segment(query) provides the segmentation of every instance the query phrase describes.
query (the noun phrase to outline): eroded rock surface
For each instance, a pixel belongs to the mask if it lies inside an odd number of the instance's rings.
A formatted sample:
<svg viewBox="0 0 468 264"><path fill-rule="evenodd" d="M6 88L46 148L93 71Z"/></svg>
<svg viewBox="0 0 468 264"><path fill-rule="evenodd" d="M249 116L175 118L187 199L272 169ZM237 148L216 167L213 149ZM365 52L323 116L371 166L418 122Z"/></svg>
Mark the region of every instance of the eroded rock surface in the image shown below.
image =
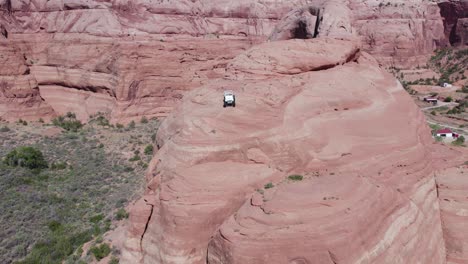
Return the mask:
<svg viewBox="0 0 468 264"><path fill-rule="evenodd" d="M425 65L428 59L428 55L437 47L447 45L448 41L444 36L444 29L443 20L440 14L440 10L436 3L428 1L411 1L399 0L386 2L382 1L350 0L349 8L353 11L354 25L359 35L363 36L364 49L369 51L373 55L384 65L392 65L401 68L413 67L419 65Z"/></svg>
<svg viewBox="0 0 468 264"><path fill-rule="evenodd" d="M459 46L468 45L468 0L441 0L438 4L440 8L442 17L444 18L445 35L452 45Z"/></svg>
<svg viewBox="0 0 468 264"><path fill-rule="evenodd" d="M361 0L341 1L325 1L321 0L301 1L245 0L241 1L211 0L185 1L151 1L145 0L91 1L1 0L0 5L0 45L8 50L2 58L1 81L7 83L6 87L19 89L20 84L10 79L30 79L30 94L35 94L28 101L2 98L0 117L7 120L48 118L69 111L76 112L83 121L96 112L105 112L113 122L127 122L142 115L153 116L165 116L179 102L185 91L192 89L211 79L220 77L227 62L254 44L267 40L303 39L325 36L343 37L351 33L360 37L363 45L361 49L370 52L383 65L401 67L418 64L423 65L431 52L440 44L448 43L444 34L443 22L438 5L421 0L397 1L390 4ZM460 18L458 30L463 30L464 24ZM23 109L12 114L13 109Z"/></svg>
<svg viewBox="0 0 468 264"><path fill-rule="evenodd" d="M379 68L377 62L367 54L359 52L359 45L352 39L319 38L314 40L291 40L262 44L238 56L229 64L226 78L211 82L187 95L180 106L162 123L157 140L160 147L149 175L149 195L155 198L150 203L154 210L144 233L131 233L128 246L123 255L123 261L129 263L137 259L142 263L399 263L444 263L445 250L430 152L427 147L432 140L423 116L396 80ZM223 109L220 100L223 89L233 89L238 99L236 108ZM304 175L303 181L288 180L290 174ZM309 55L291 63L286 57ZM274 188L263 188L270 181ZM264 68L266 58L270 67Z"/></svg>
<svg viewBox="0 0 468 264"><path fill-rule="evenodd" d="M454 264L467 263L468 259L468 238L466 234L467 224L467 220L468 198L466 194L468 190L468 179L467 175L468 171L468 151L464 148L443 148L440 146L434 146L433 152L435 167L441 168L435 172L440 207L440 211L446 248L447 260L447 264Z"/></svg>
<svg viewBox="0 0 468 264"><path fill-rule="evenodd" d="M137 119L144 115L148 117L166 116L183 96L185 92L201 85L208 80L223 76L227 63L235 56L249 47L251 42L242 39L192 38L174 38L167 40L163 37L128 37L117 41L111 38L87 37L80 35L63 34L57 35L39 34L31 35L22 34L10 36L7 40L0 40L1 57L0 80L2 87L0 91L0 118L12 121L22 118L28 120L47 119L57 115L62 115L70 111L76 113L78 118L84 121L98 112L105 113L114 122L127 122L132 119Z"/></svg>
<svg viewBox="0 0 468 264"><path fill-rule="evenodd" d="M9 120L48 118L71 111L83 120L99 112L105 112L113 122L127 122L143 115L148 117L167 116L158 133L156 146L159 150L152 160L148 174L148 190L132 209L126 243L122 253L122 263L419 263L461 262L466 258L464 236L458 234L464 214L453 216L454 208L444 203L441 218L434 172L443 167L433 158L432 140L423 116L397 81L380 68L379 64L401 67L424 64L434 48L449 44L437 3L420 0L383 2L363 0L336 1L212 0L186 1L92 1L0 0L0 118ZM221 96L225 89L235 90L238 101L237 108L222 109ZM454 191L458 185L448 170L446 180ZM288 179L293 173L304 177L299 181Z"/></svg>

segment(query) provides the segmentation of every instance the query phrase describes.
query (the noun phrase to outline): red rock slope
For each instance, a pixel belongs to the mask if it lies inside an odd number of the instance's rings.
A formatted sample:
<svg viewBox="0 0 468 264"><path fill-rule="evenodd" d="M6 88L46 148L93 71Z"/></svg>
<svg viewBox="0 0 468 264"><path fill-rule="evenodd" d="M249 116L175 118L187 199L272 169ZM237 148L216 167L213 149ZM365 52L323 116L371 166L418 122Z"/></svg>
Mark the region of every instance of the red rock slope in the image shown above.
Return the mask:
<svg viewBox="0 0 468 264"><path fill-rule="evenodd" d="M427 147L432 141L423 116L396 80L379 68L377 62L365 53L360 52L357 42L324 37L313 40L291 40L262 44L236 57L229 65L226 78L211 82L187 95L180 106L162 123L157 140L161 148L154 158L149 175L148 193L131 214L132 225L123 258L124 263L423 263L444 263L445 250L430 152ZM224 88L236 91L238 103L236 108L222 108L221 95ZM302 182L287 179L292 173L304 176ZM263 186L270 181L275 187L267 189Z"/></svg>

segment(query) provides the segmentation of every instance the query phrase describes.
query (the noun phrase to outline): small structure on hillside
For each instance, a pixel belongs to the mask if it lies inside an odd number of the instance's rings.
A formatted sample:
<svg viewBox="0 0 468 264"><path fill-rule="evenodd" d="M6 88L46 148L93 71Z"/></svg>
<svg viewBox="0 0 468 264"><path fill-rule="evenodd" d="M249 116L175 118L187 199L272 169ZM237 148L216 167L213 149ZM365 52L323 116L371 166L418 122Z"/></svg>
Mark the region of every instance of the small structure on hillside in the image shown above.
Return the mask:
<svg viewBox="0 0 468 264"><path fill-rule="evenodd" d="M447 88L451 88L453 85L449 83L443 83L442 87Z"/></svg>
<svg viewBox="0 0 468 264"><path fill-rule="evenodd" d="M425 102L432 103L432 104L437 105L438 101L438 99L433 97L425 97L424 100Z"/></svg>
<svg viewBox="0 0 468 264"><path fill-rule="evenodd" d="M454 133L448 128L444 128L444 129L435 130L434 135L438 137L443 137L450 138L457 137L458 135Z"/></svg>

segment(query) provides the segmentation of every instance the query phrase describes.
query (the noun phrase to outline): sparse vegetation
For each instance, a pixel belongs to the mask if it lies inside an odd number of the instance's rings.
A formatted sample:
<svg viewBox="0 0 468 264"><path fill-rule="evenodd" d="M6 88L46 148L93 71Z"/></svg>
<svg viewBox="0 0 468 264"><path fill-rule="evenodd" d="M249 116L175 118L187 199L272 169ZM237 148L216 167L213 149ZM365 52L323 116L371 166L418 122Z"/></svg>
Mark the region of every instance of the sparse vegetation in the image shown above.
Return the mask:
<svg viewBox="0 0 468 264"><path fill-rule="evenodd" d="M153 153L153 145L147 145L144 150L144 154L147 155L152 155Z"/></svg>
<svg viewBox="0 0 468 264"><path fill-rule="evenodd" d="M459 146L463 146L465 142L465 140L464 136L459 136L456 140L451 143L454 145Z"/></svg>
<svg viewBox="0 0 468 264"><path fill-rule="evenodd" d="M294 181L301 181L303 180L303 176L301 175L292 175L288 176L288 179Z"/></svg>
<svg viewBox="0 0 468 264"><path fill-rule="evenodd" d="M75 132L76 132L83 127L83 125L80 121L76 119L76 115L73 113L69 112L64 116L60 116L52 120L52 124L58 127L60 127L68 131Z"/></svg>
<svg viewBox="0 0 468 264"><path fill-rule="evenodd" d="M90 248L90 251L95 257L98 261L109 255L111 251L111 249L108 244L104 243L98 246L94 246Z"/></svg>
<svg viewBox="0 0 468 264"><path fill-rule="evenodd" d="M76 132L71 131L53 136L42 136L41 132L31 130L44 130L43 125L35 122L24 128L20 126L7 133L0 133L0 141L3 145L0 149L0 192L2 196L0 207L5 209L0 215L0 262L8 264L22 259L21 264L52 263L90 263L93 254L81 257L82 245L90 240L101 241L104 233L113 227L111 220L115 219L118 212L121 217L127 217L127 212L121 210L128 202L134 200L144 184L144 167L130 162L121 152L130 152L136 143L132 136L149 144L151 136L157 130L158 122L150 120L147 124L138 125L130 135L100 126L84 125ZM20 163L26 165L18 152L22 145L27 145L42 153L42 158L49 163L49 169L43 165L34 165L31 167L43 167L39 170L19 166ZM142 164L147 164L152 156L140 156ZM73 120L73 115L63 116L64 120Z"/></svg>
<svg viewBox="0 0 468 264"><path fill-rule="evenodd" d="M136 122L132 121L128 124L128 128L130 129L134 129L136 124L134 123Z"/></svg>
<svg viewBox="0 0 468 264"><path fill-rule="evenodd" d="M12 130L10 128L6 126L2 126L0 129L0 132L5 133L5 132L9 132Z"/></svg>
<svg viewBox="0 0 468 264"><path fill-rule="evenodd" d="M128 218L129 215L124 208L121 208L117 210L115 217L115 219L120 221L120 220Z"/></svg>
<svg viewBox="0 0 468 264"><path fill-rule="evenodd" d="M35 244L27 258L22 261L17 262L17 264L34 264L38 263L61 264L63 259L70 255L85 242L89 241L92 237L90 231L75 232L71 226L63 225L57 221L53 221L48 224L49 232L46 238L41 242Z"/></svg>
<svg viewBox="0 0 468 264"><path fill-rule="evenodd" d="M18 166L30 169L40 169L47 168L48 165L41 151L32 147L27 146L23 146L15 149L8 153L4 159L4 163L9 166L15 167Z"/></svg>
<svg viewBox="0 0 468 264"><path fill-rule="evenodd" d="M23 124L21 125L27 126L28 124L28 122L24 120L20 119L18 120L18 124Z"/></svg>
<svg viewBox="0 0 468 264"><path fill-rule="evenodd" d="M434 124L429 124L429 127L433 130L438 130L442 128L440 125Z"/></svg>
<svg viewBox="0 0 468 264"><path fill-rule="evenodd" d="M264 185L265 190L266 189L269 189L274 187L273 183L270 182Z"/></svg>
<svg viewBox="0 0 468 264"><path fill-rule="evenodd" d="M141 157L137 154L136 154L131 158L128 160L131 162L133 162L141 160Z"/></svg>
<svg viewBox="0 0 468 264"><path fill-rule="evenodd" d="M457 114L461 114L465 112L467 107L468 107L468 101L467 99L463 99L458 101L458 105L448 111L447 110L447 114L453 114L451 115Z"/></svg>
<svg viewBox="0 0 468 264"><path fill-rule="evenodd" d="M148 119L144 116L142 117L140 122L143 124L144 124L148 123Z"/></svg>
<svg viewBox="0 0 468 264"><path fill-rule="evenodd" d="M436 71L440 73L440 77L438 81L438 85L442 85L445 83L451 83L464 78L464 70L466 69L465 65L468 65L468 49L464 49L456 51L450 48L445 48L436 51L434 56L431 57L429 65Z"/></svg>
<svg viewBox="0 0 468 264"><path fill-rule="evenodd" d="M97 124L101 126L105 126L109 127L110 125L110 123L108 119L102 115L98 115L96 118L96 120Z"/></svg>
<svg viewBox="0 0 468 264"><path fill-rule="evenodd" d="M51 163L50 168L50 169L55 170L62 170L66 169L67 165L65 162L62 162L58 161L60 162L55 162Z"/></svg>
<svg viewBox="0 0 468 264"><path fill-rule="evenodd" d="M468 93L468 85L466 85L461 88L463 89L457 90L457 92L464 93Z"/></svg>

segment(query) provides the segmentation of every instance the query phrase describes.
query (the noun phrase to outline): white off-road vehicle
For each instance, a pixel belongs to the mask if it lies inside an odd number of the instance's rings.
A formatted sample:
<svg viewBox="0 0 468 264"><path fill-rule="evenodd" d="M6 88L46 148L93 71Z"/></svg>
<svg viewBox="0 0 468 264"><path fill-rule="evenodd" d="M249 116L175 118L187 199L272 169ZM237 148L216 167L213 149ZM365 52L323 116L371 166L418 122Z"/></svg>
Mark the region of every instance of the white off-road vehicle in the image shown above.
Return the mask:
<svg viewBox="0 0 468 264"><path fill-rule="evenodd" d="M224 107L228 106L232 106L235 107L236 105L235 99L235 95L234 95L233 91L229 90L228 91L224 91L223 106Z"/></svg>

